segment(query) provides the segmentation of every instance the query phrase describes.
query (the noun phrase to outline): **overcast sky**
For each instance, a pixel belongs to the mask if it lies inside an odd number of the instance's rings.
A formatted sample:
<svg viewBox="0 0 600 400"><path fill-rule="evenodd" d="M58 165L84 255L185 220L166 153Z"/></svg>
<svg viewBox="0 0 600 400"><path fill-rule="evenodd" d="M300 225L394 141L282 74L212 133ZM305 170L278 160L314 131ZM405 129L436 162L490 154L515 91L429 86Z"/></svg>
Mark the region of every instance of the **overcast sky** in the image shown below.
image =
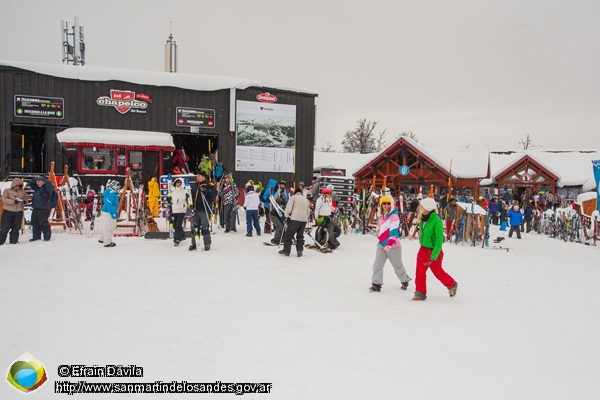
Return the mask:
<svg viewBox="0 0 600 400"><path fill-rule="evenodd" d="M535 144L548 148L600 148L600 0L551 1L547 0L494 1L400 0L380 1L277 0L101 1L50 1L0 0L1 59L61 64L60 21L79 16L85 32L87 66L164 71L164 47L172 20L174 36L179 46L179 72L241 77L318 91L317 146L330 142L339 150L344 133L355 128L357 119L365 118L379 122L376 132L387 129L386 141L389 145L400 132L412 131L428 147L488 147L492 149L517 149L519 140L529 134Z"/></svg>

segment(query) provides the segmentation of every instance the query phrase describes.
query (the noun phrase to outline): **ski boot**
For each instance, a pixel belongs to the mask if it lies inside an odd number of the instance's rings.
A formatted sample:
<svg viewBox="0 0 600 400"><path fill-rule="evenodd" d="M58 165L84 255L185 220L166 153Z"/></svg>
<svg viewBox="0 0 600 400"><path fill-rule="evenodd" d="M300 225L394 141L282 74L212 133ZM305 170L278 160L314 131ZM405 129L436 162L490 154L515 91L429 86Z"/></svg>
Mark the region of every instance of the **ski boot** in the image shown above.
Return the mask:
<svg viewBox="0 0 600 400"><path fill-rule="evenodd" d="M180 240L175 240L174 242L174 246L179 246L180 242Z"/></svg>
<svg viewBox="0 0 600 400"><path fill-rule="evenodd" d="M302 257L303 253L302 251L297 251L297 257Z"/></svg>
<svg viewBox="0 0 600 400"><path fill-rule="evenodd" d="M404 282L401 282L401 290L405 290L406 291L409 285L409 281L411 280L413 280L409 277L408 281Z"/></svg>
<svg viewBox="0 0 600 400"><path fill-rule="evenodd" d="M190 245L189 247L189 251L194 251L196 250L196 246L194 245Z"/></svg>
<svg viewBox="0 0 600 400"><path fill-rule="evenodd" d="M210 249L210 244L205 244L204 246L204 250L207 251L211 250Z"/></svg>
<svg viewBox="0 0 600 400"><path fill-rule="evenodd" d="M450 297L454 297L456 295L458 283L455 280L455 284L452 287L448 288L449 295Z"/></svg>
<svg viewBox="0 0 600 400"><path fill-rule="evenodd" d="M369 289L370 292L380 292L381 290L382 284L377 284L373 283L371 287Z"/></svg>
<svg viewBox="0 0 600 400"><path fill-rule="evenodd" d="M287 256L291 255L283 250L279 251L278 253L285 256Z"/></svg>
<svg viewBox="0 0 600 400"><path fill-rule="evenodd" d="M414 297L411 299L414 301L422 301L426 300L427 296L421 292L415 291L414 293Z"/></svg>

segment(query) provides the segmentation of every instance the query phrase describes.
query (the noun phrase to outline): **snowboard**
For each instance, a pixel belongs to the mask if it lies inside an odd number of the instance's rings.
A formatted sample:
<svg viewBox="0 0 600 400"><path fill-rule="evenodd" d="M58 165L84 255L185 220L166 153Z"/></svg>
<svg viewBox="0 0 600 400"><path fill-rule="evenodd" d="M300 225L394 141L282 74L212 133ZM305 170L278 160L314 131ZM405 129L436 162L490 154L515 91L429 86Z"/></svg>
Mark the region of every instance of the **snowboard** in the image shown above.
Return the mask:
<svg viewBox="0 0 600 400"><path fill-rule="evenodd" d="M170 234L167 230L167 232L157 231L159 232L147 232L144 234L144 238L147 239L168 239L170 238ZM191 238L193 234L189 231L185 231L186 237L187 238Z"/></svg>
<svg viewBox="0 0 600 400"><path fill-rule="evenodd" d="M494 246L490 249L495 250L500 250L504 251L509 252L510 248L508 248L500 246Z"/></svg>

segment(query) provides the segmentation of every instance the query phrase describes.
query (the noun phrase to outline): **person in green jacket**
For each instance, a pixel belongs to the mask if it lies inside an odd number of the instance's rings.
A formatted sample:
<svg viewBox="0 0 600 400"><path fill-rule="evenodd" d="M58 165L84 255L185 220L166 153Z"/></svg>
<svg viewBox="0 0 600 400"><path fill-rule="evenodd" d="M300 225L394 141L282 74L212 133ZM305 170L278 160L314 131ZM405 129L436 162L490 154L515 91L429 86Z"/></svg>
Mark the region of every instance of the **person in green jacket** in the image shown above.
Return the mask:
<svg viewBox="0 0 600 400"><path fill-rule="evenodd" d="M414 294L413 300L421 301L427 299L426 279L427 270L430 269L434 275L442 284L448 288L450 297L454 297L457 290L457 282L448 274L442 269L443 254L442 248L443 240L443 226L442 221L437 213L437 206L434 198L426 198L421 201L418 218L419 228L419 241L421 245L417 255L416 266L416 275L415 282L416 290Z"/></svg>

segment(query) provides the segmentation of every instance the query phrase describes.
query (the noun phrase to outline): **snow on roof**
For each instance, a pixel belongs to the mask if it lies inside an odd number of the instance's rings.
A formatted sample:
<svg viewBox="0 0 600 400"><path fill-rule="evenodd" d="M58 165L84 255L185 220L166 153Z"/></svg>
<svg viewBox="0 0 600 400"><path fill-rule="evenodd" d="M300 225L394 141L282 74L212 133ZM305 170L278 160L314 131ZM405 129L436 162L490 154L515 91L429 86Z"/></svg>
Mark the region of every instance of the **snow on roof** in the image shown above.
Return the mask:
<svg viewBox="0 0 600 400"><path fill-rule="evenodd" d="M387 151L395 145L398 140L402 139L407 143L411 145L447 172L458 178L482 178L488 176L488 166L489 150L485 148L464 149L430 148L407 137L401 137L385 149L378 153L371 153L371 157L364 160L366 161L353 172L356 172L377 158L381 154L385 155ZM452 168L449 167L452 162Z"/></svg>
<svg viewBox="0 0 600 400"><path fill-rule="evenodd" d="M586 192L588 193L583 193L578 195L576 201L577 204L582 205L584 201L587 201L592 200L597 198L597 193L595 192Z"/></svg>
<svg viewBox="0 0 600 400"><path fill-rule="evenodd" d="M127 130L106 129L86 128L69 128L57 134L57 140L61 143L69 144L74 143L92 143L113 145L136 146L156 146L168 148L174 151L175 147L171 134L162 132Z"/></svg>
<svg viewBox="0 0 600 400"><path fill-rule="evenodd" d="M241 78L180 73L175 73L106 68L85 66L86 67L77 67L59 64L50 64L16 61L0 61L0 66L13 67L55 77L88 81L108 81L115 80L145 85L175 87L203 91L213 91L225 89L245 89L249 87L257 87L266 88L317 95L315 91Z"/></svg>
<svg viewBox="0 0 600 400"><path fill-rule="evenodd" d="M593 180L593 170L591 160L600 159L600 151L593 149L587 150L537 150L497 151L492 151L490 155L490 165L492 173L491 179L485 179L480 182L482 186L493 185L496 181L497 175L501 173L509 167L525 156L528 156L540 164L559 178L557 187L590 185L590 179ZM595 181L591 183L593 187L586 190L593 190L595 187Z"/></svg>
<svg viewBox="0 0 600 400"><path fill-rule="evenodd" d="M337 168L346 169L346 176L352 176L355 171L356 171L380 153L370 153L366 154L354 153L320 152L314 152L314 162L313 160L314 169L327 168Z"/></svg>

